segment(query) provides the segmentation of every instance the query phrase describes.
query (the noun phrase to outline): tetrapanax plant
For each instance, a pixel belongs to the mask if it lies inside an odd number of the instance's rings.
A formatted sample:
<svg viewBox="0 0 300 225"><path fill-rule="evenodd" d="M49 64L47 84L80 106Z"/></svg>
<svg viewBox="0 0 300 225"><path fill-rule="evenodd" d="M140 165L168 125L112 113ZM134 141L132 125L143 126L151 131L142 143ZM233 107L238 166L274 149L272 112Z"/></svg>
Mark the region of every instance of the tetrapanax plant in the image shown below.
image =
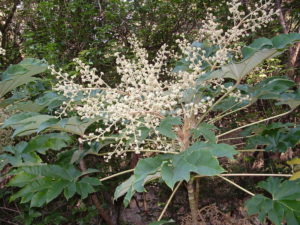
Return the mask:
<svg viewBox="0 0 300 225"><path fill-rule="evenodd" d="M198 100L183 103L182 99L187 90L197 86L197 78L202 75L219 67L232 60L232 55L241 55L240 46L236 44L246 35L267 24L275 13L273 9L268 10L273 3L269 1L262 3L247 15L239 10L241 5L238 0L228 3L230 15L228 19L233 20L233 28L224 31L216 21L215 17L209 12L207 20L199 31L199 40L208 40L214 48L210 54L206 48L200 48L184 39L177 41L182 52L181 56L167 50L167 46L163 45L153 61L149 61L147 52L134 37L129 40L136 58L128 59L116 53L117 71L121 76L121 83L113 87L108 86L102 79L103 73L96 74L96 70L85 64L78 59L74 60L77 65L76 69L81 75L81 83L76 83L78 79L60 71L55 71L54 66L50 67L52 73L56 75L59 81L54 89L59 91L69 99L61 108L60 115L65 115L67 110L76 111L81 118L97 118L104 121L106 128L99 128L93 133L88 134L84 139L91 140L100 140L113 131L118 130L119 135L116 139L116 147L114 153L123 154L125 149L134 149L138 154L145 146L157 149L164 149L164 151L174 151L178 148L172 144L164 144L165 140L156 130L150 145L146 140L139 141L143 133L138 128L144 127L155 131L163 118L170 116L178 116L187 121L184 132L179 126L175 128L178 134L183 133L187 130L195 128L201 117L213 103L215 99L210 96L204 96ZM167 60L174 57L179 58L186 57L185 61L189 62L188 71L183 70L175 72L167 67ZM239 91L233 93L231 88L224 86L222 77L210 81L202 82L215 89L220 88L222 93L232 92L231 95L236 97L240 96ZM187 140L183 135L177 144L182 145L181 150L185 149L188 145L184 144ZM83 96L80 104L76 104L79 96ZM162 75L170 78L167 80L161 80ZM247 98L245 95L242 99Z"/></svg>
<svg viewBox="0 0 300 225"><path fill-rule="evenodd" d="M191 43L183 37L177 42L182 53L177 53L167 50L167 46L163 45L154 59L150 61L147 52L139 41L133 36L130 40L134 57L129 60L120 54L116 54L117 71L122 81L113 88L103 81L103 73L97 74L95 70L78 59L74 59L79 77L55 70L54 66L50 67L52 73L59 79L54 89L61 93L67 99L57 112L58 116L66 116L68 111L75 112L83 119L92 119L102 121L102 125L93 131L81 137L78 142L89 141L102 141L108 139L114 140L111 144L112 150L105 156L107 161L114 155L124 157L129 152L140 154L145 152L158 153L169 153L140 160L134 171L134 175L123 185L118 188L116 198L127 192L125 199L128 202L135 191L144 191L143 185L150 179L161 177L169 187L173 188L176 182L186 180L188 189L193 225L197 225L197 196L194 192L194 177L190 178L191 172L206 176L218 175L225 171L219 164L217 157L226 157L231 158L237 153L233 147L225 144L218 144L219 138L231 132L252 125L250 124L216 135L214 123L224 117L248 106L261 97L261 93L240 85L243 78L265 59L275 56L290 43L300 39L299 35L281 36L271 39L262 38L257 40L250 46L243 48L239 44L243 38L260 28L266 26L276 13L272 1L259 1L253 9L249 8L247 14L241 10L241 3L237 0L233 0L227 3L229 8L228 17L232 24L230 28L223 28L210 11L199 32L199 36L196 42ZM271 82L262 84L269 87L269 94L273 94L271 99L281 99L283 93L287 104L293 109L300 104L293 100L297 93L292 96L285 93L291 86L287 85L280 89L270 89ZM169 69L168 60L174 59L181 59L175 69ZM216 116L212 117L211 111L220 112ZM276 117L272 117L255 123L263 122ZM126 186L126 191L120 190Z"/></svg>

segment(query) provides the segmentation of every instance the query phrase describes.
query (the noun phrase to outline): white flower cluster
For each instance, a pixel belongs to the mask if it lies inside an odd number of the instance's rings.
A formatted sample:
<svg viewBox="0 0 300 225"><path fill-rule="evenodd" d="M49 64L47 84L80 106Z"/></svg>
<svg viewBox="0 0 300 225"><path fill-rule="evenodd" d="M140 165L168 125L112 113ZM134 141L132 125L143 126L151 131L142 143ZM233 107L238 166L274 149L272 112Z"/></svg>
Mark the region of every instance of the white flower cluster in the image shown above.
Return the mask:
<svg viewBox="0 0 300 225"><path fill-rule="evenodd" d="M235 102L239 102L240 103L244 101L251 101L251 99L250 95L241 94L243 93L239 90L234 90L236 91L230 92L228 96L234 98L235 100ZM222 84L221 84L217 87L219 87L221 92L225 93L232 88L234 87L230 85L228 86L226 86ZM218 86L214 86L214 89L218 88L216 87Z"/></svg>
<svg viewBox="0 0 300 225"><path fill-rule="evenodd" d="M190 63L188 71L172 72L167 66L168 59L180 57L167 49L167 45L163 45L153 60L149 60L148 53L134 36L129 40L134 54L134 58L128 59L117 52L116 56L117 72L121 77L121 83L112 88L102 80L103 73L97 74L95 70L78 59L74 60L77 65L76 69L80 76L71 76L61 71L56 71L53 66L50 67L51 71L59 80L54 89L62 93L68 100L62 105L58 114L64 116L69 111L75 111L83 119L87 118L103 121L103 125L97 128L94 133L81 137L80 141L98 141L110 138L115 139L115 150L106 157L107 161L115 154L122 156L126 155L126 151L130 150L139 153L145 148L168 151L174 150L174 145L182 147L182 143L168 142L167 138L160 135L157 129L162 119L169 115L182 117L184 121L196 121L198 117L204 115L213 104L215 99L209 96L203 96L195 101L185 102L181 101L187 90L196 87L196 79L207 71L202 67L205 60L210 66L210 70L214 70L228 61L228 53L240 49L235 44L242 37L252 31L266 24L274 14L273 10L266 10L272 6L271 2L262 3L247 15L239 11L240 5L239 0L232 0L228 5L234 25L233 28L223 31L213 15L209 12L207 23L200 29L201 37L210 38L211 43L220 47L213 56L207 56L205 50L191 44L184 37L177 41L183 55ZM222 86L223 79L210 81L213 87L220 86L225 93L231 89ZM143 140L142 128L152 130L151 140ZM174 130L179 134L193 127L193 123L187 126L177 126ZM244 101L249 96L243 97L240 92L234 92L230 95ZM162 76L170 78L163 81ZM185 136L181 135L184 140Z"/></svg>
<svg viewBox="0 0 300 225"><path fill-rule="evenodd" d="M251 100L250 95L242 95L241 91L239 90L235 91L237 92L233 92L228 95L234 98L235 98L235 102L236 102L250 101Z"/></svg>
<svg viewBox="0 0 300 225"><path fill-rule="evenodd" d="M182 110L178 114L178 101L182 96L183 91L195 85L195 76L186 72L178 73L173 73L167 69L166 63L169 57L174 57L174 54L166 49L166 45L163 45L157 54L154 60L150 62L147 51L142 48L140 43L133 36L130 40L135 57L134 59L127 59L119 54L116 54L117 72L122 76L120 84L113 88L106 84L101 77L104 74L96 75L96 70L86 65L78 59L74 60L77 65L76 69L80 74L81 84L77 84L78 77L72 77L61 71L56 71L53 66L49 67L52 73L58 78L58 82L54 89L62 93L69 101L64 102L58 115L66 115L66 111L76 111L81 118L101 119L104 123L104 128L98 128L95 132L87 135L83 139L100 141L113 131L118 133L116 153L121 154L125 146L138 152L143 149L144 141L139 141L141 134L137 128L144 127L154 130L167 113L176 111L175 116L184 113ZM161 145L165 140L156 132L157 139L156 143L157 149L169 150L172 146L168 143ZM161 81L161 73L172 78L166 81ZM77 104L79 98L81 98L80 104ZM186 110L189 110L190 106L186 106ZM204 105L204 101L200 104Z"/></svg>
<svg viewBox="0 0 300 225"><path fill-rule="evenodd" d="M241 46L238 45L242 38L250 35L250 33L254 32L263 27L264 27L272 20L273 16L277 14L277 12L274 8L274 4L271 0L266 1L262 0L255 4L255 8L248 7L249 13L247 14L241 10L242 4L240 0L231 0L226 3L229 8L229 14L227 18L230 23L232 23L232 27L225 30L219 22L217 22L217 18L210 11L207 15L206 19L198 33L199 33L200 40L209 40L213 44L219 47L219 49L214 56L208 58L207 61L214 65L223 65L227 63L229 58L228 57L229 53L234 54L238 59L240 52Z"/></svg>

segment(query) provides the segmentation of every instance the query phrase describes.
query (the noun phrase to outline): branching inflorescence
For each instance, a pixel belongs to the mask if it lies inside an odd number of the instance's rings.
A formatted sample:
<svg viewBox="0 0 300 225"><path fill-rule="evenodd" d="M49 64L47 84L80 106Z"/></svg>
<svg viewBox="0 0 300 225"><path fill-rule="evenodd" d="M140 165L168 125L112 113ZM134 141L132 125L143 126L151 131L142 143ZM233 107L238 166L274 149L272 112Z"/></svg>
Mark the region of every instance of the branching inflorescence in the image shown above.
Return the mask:
<svg viewBox="0 0 300 225"><path fill-rule="evenodd" d="M99 126L94 132L80 138L80 141L101 141L113 133L115 150L106 159L110 159L113 154L125 156L127 150L133 150L138 154L145 148L162 150L168 152L182 146L179 139L177 145L172 142L168 142L166 137L160 135L157 129L162 119L169 116L180 116L185 122L188 117L190 124L189 129L197 124L197 119L201 118L215 102L214 96L204 95L200 98L187 101L182 100L187 90L209 85L214 89L220 88L222 94L227 94L242 101L248 98L237 91L228 92L230 88L223 86L223 79L216 79L204 82L200 84L196 82L198 77L206 73L217 69L234 58L238 58L241 54L240 47L238 43L243 37L266 25L276 13L273 9L271 1L260 1L253 10L249 8L248 15L241 10L241 3L237 0L228 1L229 13L228 20L232 21L232 27L226 30L217 22L217 18L209 11L207 18L199 32L198 42L206 41L209 45L218 47L213 55L207 55L206 51L192 44L184 38L177 40L182 56L168 50L166 44L161 47L154 60L150 60L147 52L134 36L129 40L135 57L131 60L120 54L116 54L117 72L121 77L121 83L112 88L102 80L103 73L97 74L95 69L85 64L80 59L73 59L77 65L76 70L80 75L81 83L76 82L77 78L61 71L56 71L54 67L50 67L51 71L59 80L54 90L61 92L68 99L62 106L58 114L63 117L69 111L76 111L82 119L98 119L104 122L103 126ZM189 64L189 71L173 71L166 66L170 58L184 58ZM151 130L151 140L142 138L143 134L142 129ZM185 125L175 127L179 137ZM164 80L160 79L162 74L170 79Z"/></svg>

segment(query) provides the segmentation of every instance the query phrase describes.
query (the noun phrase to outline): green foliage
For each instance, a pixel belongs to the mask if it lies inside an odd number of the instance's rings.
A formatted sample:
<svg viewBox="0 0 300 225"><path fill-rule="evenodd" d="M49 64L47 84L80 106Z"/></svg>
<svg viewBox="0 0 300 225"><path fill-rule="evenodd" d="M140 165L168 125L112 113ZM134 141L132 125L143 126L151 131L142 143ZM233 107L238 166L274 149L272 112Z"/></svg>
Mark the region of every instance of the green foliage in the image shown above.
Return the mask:
<svg viewBox="0 0 300 225"><path fill-rule="evenodd" d="M233 156L238 153L233 146L226 144L221 143L221 144L208 143L200 142L196 142L190 146L187 150L192 151L201 151L206 150L210 152L213 156L218 157L226 157L230 159L233 159Z"/></svg>
<svg viewBox="0 0 300 225"><path fill-rule="evenodd" d="M298 88L295 89L296 83L293 81L285 77L280 77L274 76L276 77L269 77L264 80L253 86L241 85L240 89L251 96L251 102L254 103L258 99L271 100L275 100L277 101L276 105L288 105L292 109L296 109L300 104L300 89Z"/></svg>
<svg viewBox="0 0 300 225"><path fill-rule="evenodd" d="M259 218L261 222L267 217L276 225L282 224L282 222L286 221L288 225L296 225L300 223L300 182L294 181L283 181L277 178L270 178L266 181L260 182L258 186L269 192L272 196L272 198L269 198L262 195L257 195L252 198L246 202L246 206L250 215L258 214Z"/></svg>
<svg viewBox="0 0 300 225"><path fill-rule="evenodd" d="M284 51L286 47L294 43L295 42L300 41L300 34L294 33L290 34L282 34L275 37L271 39L263 38L256 39L253 43L246 47L242 48L243 56L241 62L235 63L231 63L222 67L221 69L200 77L199 82L205 80L217 78L230 78L235 80L239 82L257 66L267 59L272 58L279 55Z"/></svg>
<svg viewBox="0 0 300 225"><path fill-rule="evenodd" d="M27 90L16 91L15 89L22 85L39 79L35 75L44 71L47 66L42 60L26 59L19 64L8 68L2 75L0 86L0 98L15 90L12 96L1 103L2 107L14 102L14 108L23 112L14 115L5 121L3 127L11 127L15 130L12 137L39 134L27 142L21 142L14 146L7 146L0 156L0 171L8 164L12 169L9 174L13 176L8 185L12 187L18 187L19 191L11 196L11 202L21 197L21 203L30 203L30 207L41 207L62 195L68 200L76 194L84 199L101 184L98 178L85 176L98 171L91 169L81 173L74 164L90 153L96 153L111 142L105 141L85 152L81 150L70 150L73 138L66 134L83 136L92 123L100 119L90 120L81 120L76 116L60 119L52 115L52 110L60 106L64 100L62 96L38 86L28 86ZM35 2L33 18L40 32L32 32L28 25L25 29L25 52L34 55L41 55L54 63L63 65L72 70L73 64L64 65L75 56L96 62L103 58L96 66L109 74L114 74L113 53L119 50L127 53L127 46L119 47L120 39L127 38L129 31L133 31L140 37L144 37L151 55L167 40L172 47L172 37L177 35L176 26L186 16L184 12L193 12L195 16L201 16L201 9L198 13L190 9L190 3L200 4L196 1L156 1L107 1L98 10L93 3L81 0L67 1L62 6L58 0ZM232 159L237 152L234 147L226 144L219 144L215 133L220 131L207 121L201 120L197 127L191 130L191 145L183 151L175 153L140 159L131 177L116 188L115 199L125 195L124 202L127 206L135 192L143 192L147 183L159 178L172 189L177 182L190 180L192 175L211 176L219 175L225 171L216 158L221 157ZM257 66L265 60L280 54L289 46L300 39L300 35L295 33L280 35L271 39L263 38L258 39L243 49L243 56L240 62L233 61L219 69L199 77L197 86L187 90L181 102L196 102L209 96L218 99L223 93L217 89L202 85L202 81L217 78L225 78L239 82ZM276 225L286 220L288 225L299 224L299 180L282 182L276 178L259 184L272 195L272 199L259 195L246 202L250 214L258 213L262 221L267 215ZM278 105L285 104L294 109L300 105L300 92L295 83L283 77L271 77L253 86L237 85L243 96L250 95L251 101L238 102L236 97L227 97L211 109L213 117L220 112L229 112L251 104L259 99L279 101ZM260 127L255 136L249 139L248 146L263 145L267 151L276 151L283 152L299 143L300 133L299 126L290 129L290 125L272 124ZM180 138L174 131L182 125L181 118L168 116L162 119L157 131L173 143ZM205 51L206 57L214 55L219 46L212 46L207 42L202 43L194 42L192 46ZM174 72L185 71L189 72L189 62L183 58L173 70ZM140 126L141 135L139 142L151 137L152 130ZM31 210L28 225L40 214ZM209 63L203 62L203 70L210 71ZM140 25L133 24L141 17L145 18ZM167 224L173 221L161 221L150 224ZM235 84L226 81L225 87L231 87ZM63 133L39 133L52 131L67 132ZM57 224L65 219L59 218ZM170 17L170 9L174 11ZM192 21L187 21L186 27ZM197 60L203 60L200 56ZM79 100L83 96L77 96Z"/></svg>
<svg viewBox="0 0 300 225"><path fill-rule="evenodd" d="M144 186L146 178L148 175L152 175L156 173L160 168L165 157L157 156L152 158L147 158L140 160L139 161L135 168L134 173L135 178L134 180L133 187L135 191L141 192L145 191Z"/></svg>
<svg viewBox="0 0 300 225"><path fill-rule="evenodd" d="M196 139L200 137L201 136L203 136L205 140L212 143L216 143L216 134L212 131L218 129L213 125L205 123L200 123L197 127L197 128L191 130L192 135L193 139Z"/></svg>
<svg viewBox="0 0 300 225"><path fill-rule="evenodd" d="M21 188L19 191L11 196L10 200L13 201L18 198L21 198L21 203L25 203L30 201L30 207L40 207L56 198L63 192L66 199L70 198L76 193L80 195L84 199L91 193L95 192L94 186L97 186L101 184L99 180L95 178L90 177L86 177L80 178L83 176L92 173L97 172L97 170L90 169L84 172L78 171L75 167L71 166L66 167L62 167L58 165L38 165L36 166L26 166L21 168L14 172L16 174L10 181L8 185L17 187Z"/></svg>
<svg viewBox="0 0 300 225"><path fill-rule="evenodd" d="M15 130L13 134L13 136L29 135L30 134L35 133L37 128L44 122L54 117L47 115L43 115L36 113L28 112L26 113L21 113L15 114L6 120L5 121L2 127L3 128L10 126L11 127Z"/></svg>
<svg viewBox="0 0 300 225"><path fill-rule="evenodd" d="M20 215L15 218L16 219L20 220L25 223L23 224L25 225L31 225L34 219L40 217L42 214L39 212L31 208L26 213L24 212L20 214Z"/></svg>
<svg viewBox="0 0 300 225"><path fill-rule="evenodd" d="M272 123L268 125L262 125L249 129L250 130L255 130L255 136L252 137L248 139L248 143L246 147L253 148L257 145L261 145L265 146L264 150L269 151L280 152L284 152L289 148L293 147L299 143L300 137L300 128L299 126L292 128L288 127L292 125L290 124Z"/></svg>
<svg viewBox="0 0 300 225"><path fill-rule="evenodd" d="M19 113L12 116L4 121L3 128L7 127L11 127L15 130L12 136L22 136L40 132L43 131L61 131L82 136L87 128L97 120L81 120L77 117L65 118L60 120L53 116L40 114L33 112L22 112L24 113Z"/></svg>
<svg viewBox="0 0 300 225"><path fill-rule="evenodd" d="M173 188L176 182L185 180L188 181L190 180L190 173L193 172L200 175L211 176L219 174L225 171L219 164L218 160L215 157L209 150L203 149L205 150L199 149L195 150L191 149L187 149L182 153L174 156L171 161L165 162L162 166L161 170L161 174L162 178L169 187Z"/></svg>
<svg viewBox="0 0 300 225"><path fill-rule="evenodd" d="M39 156L36 152L32 151L26 151L28 144L27 142L21 142L14 146L6 146L3 151L0 155L0 170L1 170L8 164L9 164L14 167L17 167L27 165L32 165L41 164L42 162L41 158Z"/></svg>
<svg viewBox="0 0 300 225"><path fill-rule="evenodd" d="M50 149L55 150L57 151L70 145L72 140L67 134L63 133L51 133L49 134L48 134L37 136L31 139L26 148L25 147L25 152L30 152L35 151L41 154L46 154L46 151Z"/></svg>
<svg viewBox="0 0 300 225"><path fill-rule="evenodd" d="M24 84L37 80L38 78L32 76L39 74L43 72L47 69L47 64L43 61L36 59L28 58L23 60L23 61L16 65L11 65L7 70L3 72L1 76L0 89L0 98L1 98L5 95L11 91Z"/></svg>
<svg viewBox="0 0 300 225"><path fill-rule="evenodd" d="M277 100L281 98L282 94L287 92L290 89L296 85L295 82L290 80L290 79L283 77L270 77L265 79L259 83L249 89L248 92L250 93L252 98L257 99L273 99Z"/></svg>
<svg viewBox="0 0 300 225"><path fill-rule="evenodd" d="M197 127L191 130L191 134L194 142L198 139L207 142L196 142L182 152L175 154L167 154L139 160L132 176L123 183L119 185L115 192L115 199L125 195L124 202L126 206L135 192L140 192L145 191L144 185L152 180L159 178L172 189L177 182L190 180L192 174L197 174L205 176L214 176L220 174L225 171L219 164L217 157L224 157L232 159L234 155L238 153L233 146L225 144L217 144L217 139L215 133L216 127L202 121ZM238 83L258 65L265 60L276 56L282 53L286 47L295 42L300 40L300 34L284 34L271 39L263 38L255 40L252 44L243 49L243 58L239 63L232 62L219 70L211 72L199 77L199 87L188 89L183 99L184 102L194 102L207 96L218 97L222 94L218 89L213 90L209 87L201 86L201 82L209 79L220 78L229 78L237 81ZM229 112L240 108L252 104L259 99L268 100L277 100L279 104L288 104L293 110L299 105L296 86L296 83L284 77L270 77L253 86L242 84L237 85L237 89L241 91L243 95L249 95L251 100L247 101L237 102L235 97L229 96L213 107L212 111L217 111ZM298 200L292 188L292 184L287 181L282 183L278 180L275 179L259 184L273 195L273 200L260 195L256 196L246 204L250 207L250 214L260 213L261 220L267 215L275 224L279 224L284 218L288 218L288 224L292 224L293 220L298 221ZM290 148L295 146L299 141L299 126L290 128L290 124L278 124L261 125L255 130L255 136L248 139L248 147L253 148L257 145L264 145L265 149L275 151L283 152ZM160 125L157 129L161 134L171 139L179 138L174 131L175 126L180 126L183 122L178 118L167 117L161 121ZM176 72L183 70L189 72L189 62L182 58L173 71ZM205 49L207 53L213 55L216 49L206 44L200 43L192 43L201 50ZM267 183L272 183L272 189L268 189ZM204 63L203 68L209 69L209 66ZM233 84L227 83L228 87L233 87ZM252 134L249 131L247 135ZM258 208L254 207L259 204ZM291 101L284 101L287 99Z"/></svg>
<svg viewBox="0 0 300 225"><path fill-rule="evenodd" d="M290 93L284 93L281 97L279 104L284 105L289 105L291 109L296 109L300 104L300 88L297 88L296 90Z"/></svg>
<svg viewBox="0 0 300 225"><path fill-rule="evenodd" d="M159 155L155 157L143 159L140 160L135 168L133 176L126 181L119 185L115 192L115 199L116 199L127 193L124 200L126 206L135 191L140 192L145 191L144 185L151 180L161 177L164 182L172 189L177 182L185 180L185 181L189 181L191 172L201 175L208 176L213 176L221 173L225 171L220 165L216 157L227 157L232 158L233 155L237 153L233 147L225 144L218 144L199 142L196 143L184 151L178 154L169 154Z"/></svg>
<svg viewBox="0 0 300 225"><path fill-rule="evenodd" d="M50 112L54 109L60 106L65 99L63 96L61 96L54 92L50 91L46 91L42 90L43 93L40 96L40 93L30 93L30 91L27 91L28 87L27 87L20 91L24 94L17 93L19 92L14 92L13 96L0 102L0 107L2 106L4 107L10 105L12 109L19 111L26 112ZM39 95L38 96L34 101L30 100L29 101L26 99L36 97L35 95ZM23 92L28 92L26 93Z"/></svg>

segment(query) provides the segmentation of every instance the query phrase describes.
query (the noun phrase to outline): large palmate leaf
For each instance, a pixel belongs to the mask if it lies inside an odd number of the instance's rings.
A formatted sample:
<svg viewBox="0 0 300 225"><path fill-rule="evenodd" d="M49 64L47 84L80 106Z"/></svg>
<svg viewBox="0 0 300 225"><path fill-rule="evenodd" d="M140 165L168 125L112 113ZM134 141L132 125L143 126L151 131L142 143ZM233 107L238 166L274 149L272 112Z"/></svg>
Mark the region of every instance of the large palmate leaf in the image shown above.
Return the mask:
<svg viewBox="0 0 300 225"><path fill-rule="evenodd" d="M148 175L150 175L154 174L159 171L163 161L163 158L159 156L155 156L157 157L143 159L139 161L134 171L134 182L133 186L136 191L141 192L145 191L144 186L145 180Z"/></svg>
<svg viewBox="0 0 300 225"><path fill-rule="evenodd" d="M232 63L224 66L220 69L207 74L199 78L199 82L210 79L219 78L230 78L235 80L240 81L248 74L257 66L267 59L272 58L281 54L287 46L291 45L295 42L300 41L300 34L296 33L289 34L282 34L275 37L271 39L263 38L256 39L253 43L246 47L242 48L243 57L242 61L237 63Z"/></svg>
<svg viewBox="0 0 300 225"><path fill-rule="evenodd" d="M247 90L253 101L257 99L273 99L278 100L282 98L281 96L287 91L296 85L295 82L285 77L269 77L252 87Z"/></svg>
<svg viewBox="0 0 300 225"><path fill-rule="evenodd" d="M45 204L50 202L57 197L63 192L66 198L67 199L71 198L76 192L78 194L84 199L91 193L95 192L94 186L97 186L101 184L97 178L87 177L79 178L84 175L95 172L97 170L88 170L84 172L78 171L75 167L71 166L65 168L58 165L40 165L38 166L22 167L15 172L16 175L11 179L7 185L21 188L17 193L13 194L10 198L11 202L18 198L21 198L21 203L25 203L30 201L30 207L40 207Z"/></svg>
<svg viewBox="0 0 300 225"><path fill-rule="evenodd" d="M125 181L120 184L116 189L114 195L114 199L117 199L126 194L129 190L130 189L132 188L132 184L134 183L134 175L131 176Z"/></svg>
<svg viewBox="0 0 300 225"><path fill-rule="evenodd" d="M124 199L123 200L124 205L126 208L129 204L131 199L135 193L137 191L134 189L135 179L135 175L132 175L131 177L119 185L116 189L114 195L114 199L117 199L124 195L125 195ZM161 177L160 173L158 172L157 172L154 174L146 176L143 182L143 186L152 181L157 179Z"/></svg>
<svg viewBox="0 0 300 225"><path fill-rule="evenodd" d="M22 136L31 134L42 131L47 130L53 131L54 130L58 131L62 131L78 135L84 135L85 130L93 123L99 119L81 120L77 117L66 118L61 120L53 116L36 113L28 112L24 112L22 113L16 114L4 121L3 127L7 127L9 126L15 129L13 136Z"/></svg>
<svg viewBox="0 0 300 225"><path fill-rule="evenodd" d="M116 199L126 194L124 202L127 206L131 198L136 191L139 192L145 191L144 185L151 180L161 177L164 182L172 189L177 182L185 180L185 181L189 181L191 172L205 176L213 176L221 173L225 171L219 164L217 157L231 157L238 152L231 146L224 144L218 144L198 142L179 154L168 154L160 155L150 158L140 159L134 171L134 174L127 180L118 186L115 192L115 199Z"/></svg>
<svg viewBox="0 0 300 225"><path fill-rule="evenodd" d="M256 195L246 202L246 206L250 215L258 214L260 221L263 221L267 216L275 225L279 225L286 221L288 225L296 225L300 224L300 182L294 181L283 181L277 178L270 178L266 181L260 182L258 186L269 192L272 196L272 198L269 198L262 195Z"/></svg>
<svg viewBox="0 0 300 225"><path fill-rule="evenodd" d="M6 71L2 73L1 77L2 81L0 83L0 98L2 97L9 92L18 87L29 82L37 80L37 78L32 76L44 72L47 68L47 64L43 61L36 59L28 58L23 60L23 61L16 65L11 65Z"/></svg>
<svg viewBox="0 0 300 225"><path fill-rule="evenodd" d="M270 99L278 101L275 105L289 105L290 108L293 109L297 108L300 104L300 88L294 90L296 83L286 77L280 77L276 76L274 77L270 77L264 80L252 87L247 85L239 85L238 88L246 94L249 95L252 103L260 99Z"/></svg>
<svg viewBox="0 0 300 225"><path fill-rule="evenodd" d="M226 144L222 143L220 144L212 143L196 142L187 149L187 150L192 151L201 151L205 150L210 151L213 156L218 157L226 157L230 159L233 159L233 156L238 153L233 146Z"/></svg>
<svg viewBox="0 0 300 225"><path fill-rule="evenodd" d="M204 149L200 149L188 148L188 149L181 153L182 154L174 155L169 162L164 162L161 169L161 174L162 178L169 187L173 189L174 185L179 181L189 181L190 177L190 173L193 172L200 175L209 176L213 176L226 171L220 166L218 161L215 156L212 152L210 148Z"/></svg>
<svg viewBox="0 0 300 225"><path fill-rule="evenodd" d="M284 152L289 148L293 147L299 143L300 137L300 127L298 126L293 128L289 128L290 124L272 123L266 126L260 125L260 129L256 129L256 135L252 137L249 138L247 142L247 147L249 148L253 148L258 145L264 145L266 151L283 152Z"/></svg>
<svg viewBox="0 0 300 225"><path fill-rule="evenodd" d="M254 55L240 63L234 63L224 66L219 70L212 72L209 77L210 79L217 78L230 78L235 80L238 81L242 80L245 76L251 72L254 68L260 64L265 60L279 55L281 53L274 49L263 49L261 50L256 52Z"/></svg>

